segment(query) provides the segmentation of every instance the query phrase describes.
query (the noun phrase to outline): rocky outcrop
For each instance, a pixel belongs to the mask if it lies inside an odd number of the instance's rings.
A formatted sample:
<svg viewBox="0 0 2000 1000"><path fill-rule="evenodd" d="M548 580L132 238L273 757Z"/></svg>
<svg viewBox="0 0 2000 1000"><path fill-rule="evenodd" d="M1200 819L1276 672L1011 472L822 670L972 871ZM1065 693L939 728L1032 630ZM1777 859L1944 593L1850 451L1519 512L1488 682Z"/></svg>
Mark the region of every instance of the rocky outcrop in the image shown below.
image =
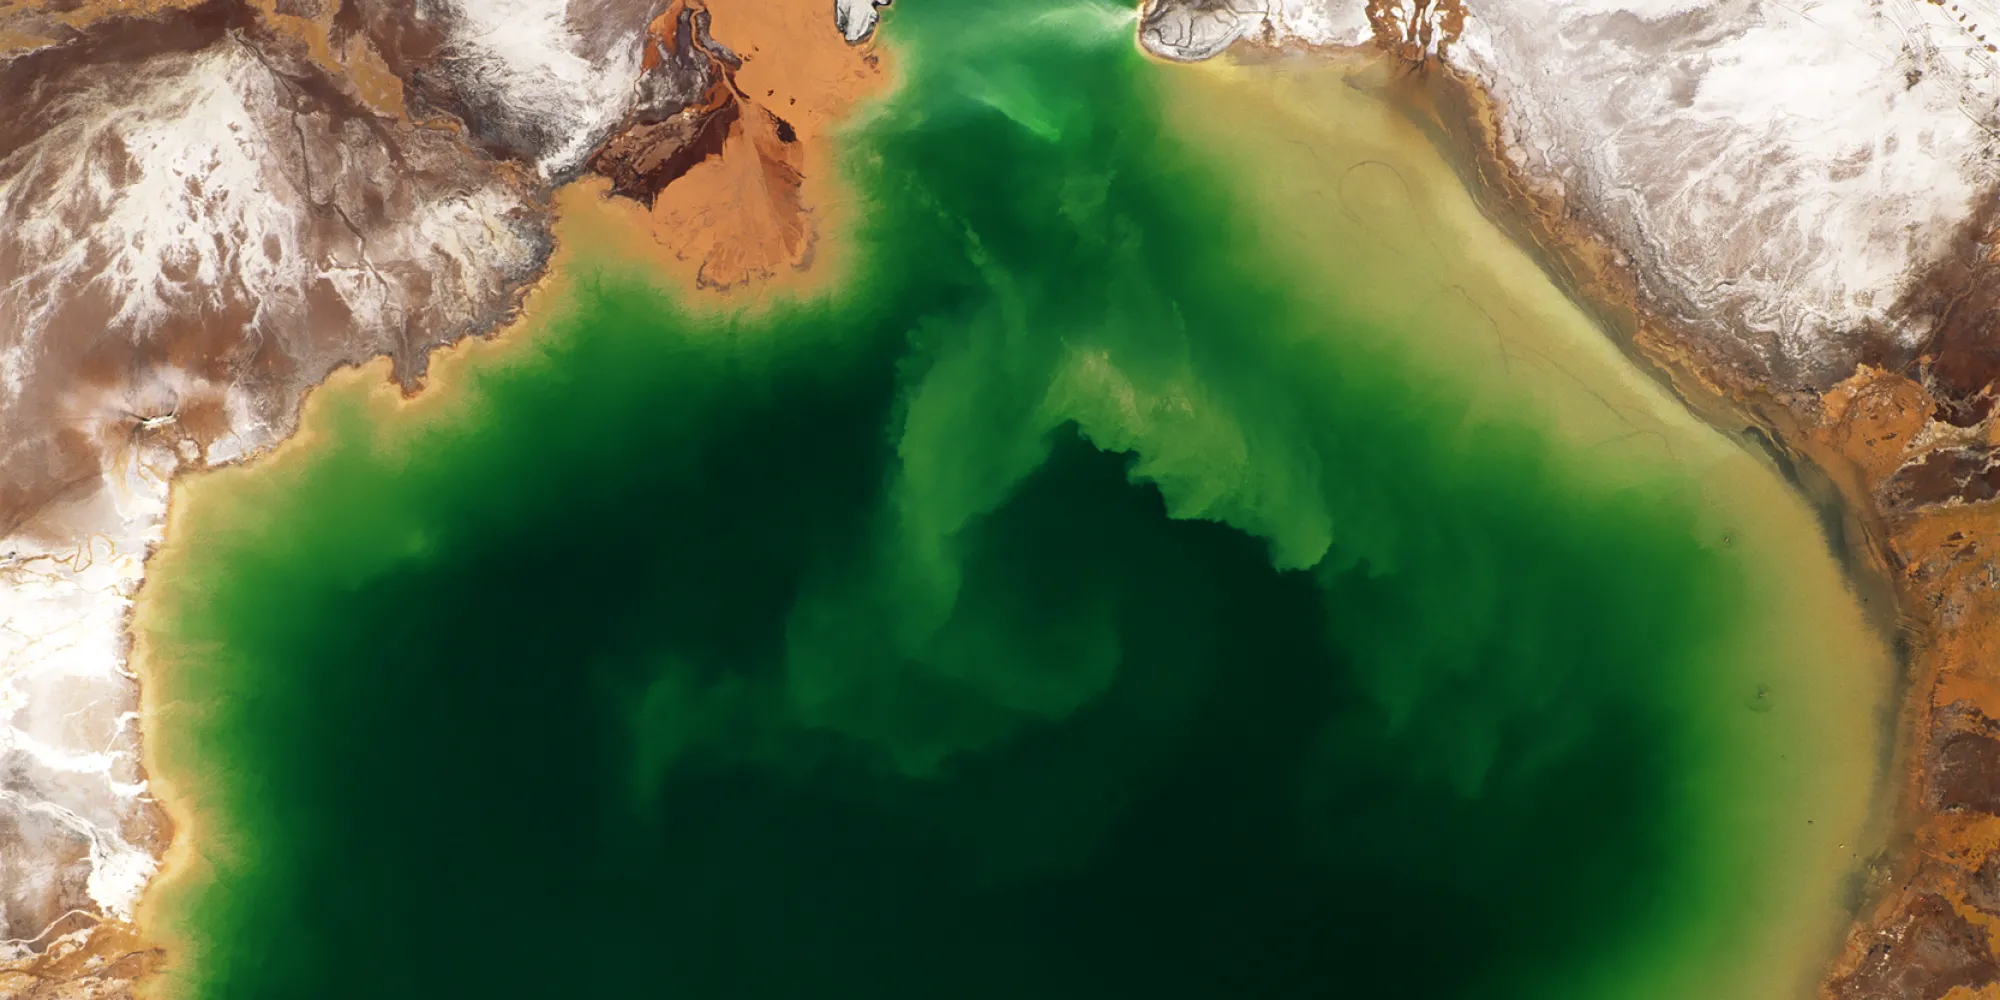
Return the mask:
<svg viewBox="0 0 2000 1000"><path fill-rule="evenodd" d="M879 8L888 7L891 0L834 0L835 29L851 44L858 44L868 40L875 31L880 19Z"/></svg>
<svg viewBox="0 0 2000 1000"><path fill-rule="evenodd" d="M636 101L613 135L589 161L590 169L610 179L612 193L641 203L646 217L642 223L676 276L700 288L726 293L803 272L814 261L825 229L822 214L833 163L827 128L884 78L879 56L868 47L855 45L790 4L729 3L726 17L714 18L700 0L675 0L649 27Z"/></svg>
<svg viewBox="0 0 2000 1000"><path fill-rule="evenodd" d="M1728 364L1775 387L1824 390L1862 362L1897 350L1912 358L1941 333L1951 281L1924 288L1964 252L2000 175L1993 136L2000 125L2000 61L1977 18L1949 3L1796 5L1752 0L1166 0L1146 5L1140 40L1169 58L1203 58L1239 39L1275 46L1371 44L1466 79L1494 100L1493 129L1515 184L1587 222L1619 253L1648 310L1728 355Z"/></svg>
<svg viewBox="0 0 2000 1000"><path fill-rule="evenodd" d="M653 206L661 192L699 163L720 154L727 137L742 115L732 73L743 65L740 57L713 39L709 30L711 17L707 9L678 0L650 26L638 84L638 97L621 128L591 157L590 168L611 180L613 193Z"/></svg>
<svg viewBox="0 0 2000 1000"><path fill-rule="evenodd" d="M1993 983L2000 973L1987 929L1965 919L1941 896L1926 893L1913 897L1911 904L1881 931L1857 970L1834 985L1834 995L1875 1000L1934 1000L1962 987L1977 987Z"/></svg>
<svg viewBox="0 0 2000 1000"><path fill-rule="evenodd" d="M1990 412L1967 425L1968 399L1946 394L1931 372L1935 358L1925 357L1897 370L1866 365L1819 397L1814 420L1796 434L1803 452L1825 467L1845 471L1855 505L1879 522L1884 558L1895 582L1909 641L1910 701L1905 713L1904 817L1908 846L1874 870L1876 901L1857 926L1829 983L1830 994L1843 1000L1942 997L1955 986L1989 988L2000 981L1990 930L2000 913L2000 724L2000 560L2000 506L1987 482L1987 462L2000 433ZM1933 927L1914 947L1911 928Z"/></svg>

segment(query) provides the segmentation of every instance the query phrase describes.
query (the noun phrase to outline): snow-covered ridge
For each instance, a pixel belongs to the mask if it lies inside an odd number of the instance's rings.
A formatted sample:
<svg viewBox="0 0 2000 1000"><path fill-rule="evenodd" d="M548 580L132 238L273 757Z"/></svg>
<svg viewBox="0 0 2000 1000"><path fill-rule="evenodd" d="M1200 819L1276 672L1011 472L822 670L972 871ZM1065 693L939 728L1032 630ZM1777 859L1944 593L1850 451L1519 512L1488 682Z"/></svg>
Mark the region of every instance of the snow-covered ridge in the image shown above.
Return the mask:
<svg viewBox="0 0 2000 1000"><path fill-rule="evenodd" d="M639 2L615 16L597 41L578 31L572 8L597 5L566 0L427 0L418 10L445 23L450 38L439 64L453 78L453 88L482 132L518 145L547 177L569 174L601 142L629 108L640 64L646 25L665 3Z"/></svg>
<svg viewBox="0 0 2000 1000"><path fill-rule="evenodd" d="M1328 0L1150 0L1142 6L1140 37L1147 48L1156 54L1185 62L1213 58L1241 39L1276 44L1294 43L1319 46L1342 47L1364 44L1372 35L1365 2L1332 2Z"/></svg>
<svg viewBox="0 0 2000 1000"><path fill-rule="evenodd" d="M1897 315L1895 307L1916 278L1950 252L1954 235L2000 178L1994 156L2000 81L1993 54L1944 7L1919 0L1793 4L1756 0L1599 0L1587 4L1553 0L1472 1L1464 36L1450 56L1485 82L1505 110L1505 137L1522 171L1586 207L1634 262L1656 302L1719 333L1726 326L1772 378L1821 386L1850 372L1867 332L1913 347L1931 331L1921 318Z"/></svg>
<svg viewBox="0 0 2000 1000"><path fill-rule="evenodd" d="M87 901L112 918L129 919L140 892L155 870L156 831L143 814L147 788L138 760L136 685L124 665L123 622L143 572L143 558L159 539L166 494L165 471L143 461L133 463L123 481L100 495L101 510L81 513L111 529L62 543L50 540L10 539L0 543L0 722L0 760L6 761L7 779L0 783L0 811L22 861L3 870L11 878L3 911L12 943L0 942L0 960L17 958L48 942L33 939L54 916L39 897L60 895L66 904ZM82 901L62 890L61 882L80 873L52 861L81 854Z"/></svg>
<svg viewBox="0 0 2000 1000"><path fill-rule="evenodd" d="M1869 335L1912 349L1930 333L1929 318L1897 310L1917 279L1953 250L1954 236L2000 181L1995 153L2000 135L2000 4L1982 0L1464 0L1464 29L1440 57L1478 79L1501 107L1502 139L1520 176L1585 213L1632 262L1652 306L1725 343L1755 373L1784 385L1824 386L1851 371ZM1181 57L1206 57L1236 38L1335 46L1364 42L1371 16L1407 24L1439 12L1434 0L1162 0L1149 17L1148 47Z"/></svg>

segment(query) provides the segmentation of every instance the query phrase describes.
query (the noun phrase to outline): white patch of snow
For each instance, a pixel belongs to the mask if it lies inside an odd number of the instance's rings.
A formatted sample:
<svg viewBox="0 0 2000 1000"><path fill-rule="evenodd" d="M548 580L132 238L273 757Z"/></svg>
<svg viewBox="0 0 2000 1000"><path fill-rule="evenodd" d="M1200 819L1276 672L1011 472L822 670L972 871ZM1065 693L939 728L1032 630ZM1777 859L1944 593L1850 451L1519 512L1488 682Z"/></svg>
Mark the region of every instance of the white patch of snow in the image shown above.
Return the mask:
<svg viewBox="0 0 2000 1000"><path fill-rule="evenodd" d="M873 33L879 20L878 8L889 6L890 0L834 0L834 26L850 44L857 44L867 40Z"/></svg>
<svg viewBox="0 0 2000 1000"><path fill-rule="evenodd" d="M150 455L126 463L119 487L91 499L99 510L89 519L103 528L66 543L39 542L18 536L0 541L0 760L13 778L0 789L0 809L41 817L88 843L90 867L85 890L104 914L127 920L156 865L152 855L124 838L125 821L146 788L138 762L138 732L129 722L137 694L124 663L123 624L143 574L143 558L161 536L172 456Z"/></svg>
<svg viewBox="0 0 2000 1000"><path fill-rule="evenodd" d="M340 299L344 344L395 343L416 294L439 323L485 315L536 259L537 247L520 220L521 196L497 182L464 184L437 198L399 189L407 215L351 241L312 214L298 163L299 138L271 73L240 44L224 43L199 53L157 58L117 83L81 90L67 101L57 123L0 163L0 260L13 264L0 278L0 423L40 374L38 413L100 444L102 478L0 539L0 812L41 830L0 861L0 879L55 879L59 865L87 843L89 870L84 888L101 914L127 919L156 862L128 839L147 800L138 754L136 679L126 666L125 624L150 550L161 539L170 475L183 461L233 462L275 443L283 429L268 386L219 385L175 368L156 368L114 387L53 386L36 369L59 336L143 341L166 323L208 316L249 325L247 336L290 344L316 318L307 290L327 287ZM200 453L192 440L173 442L178 400L219 397L230 425ZM71 307L84 296L107 303L95 323L79 322Z"/></svg>
<svg viewBox="0 0 2000 1000"><path fill-rule="evenodd" d="M1167 58L1196 61L1214 56L1240 39L1252 39L1281 45L1348 46L1362 43L1372 34L1361 0L1237 0L1210 6L1197 6L1166 0L1154 0L1143 9L1140 40L1148 50Z"/></svg>
<svg viewBox="0 0 2000 1000"><path fill-rule="evenodd" d="M1865 329L1889 327L1892 309L1915 275L1939 261L1978 197L2000 181L1995 139L2000 137L2000 0L1959 0L1951 7L1917 0L1466 0L1466 29L1444 58L1481 79L1501 104L1502 136L1513 164L1531 182L1589 212L1633 262L1656 306L1736 337L1779 378L1827 376L1850 362ZM1240 37L1340 47L1365 42L1370 34L1364 0L1237 0L1205 11L1173 4L1145 28L1148 47L1181 58L1206 58ZM1396 0L1389 15L1406 23L1417 15L1412 0ZM1893 333L1914 344L1929 330L1907 326Z"/></svg>
<svg viewBox="0 0 2000 1000"><path fill-rule="evenodd" d="M25 317L22 341L32 341L55 308L88 280L109 285L119 307L114 321L143 332L177 309L213 295L223 275L237 271L258 296L298 295L305 274L296 252L300 217L290 198L279 197L269 184L259 143L268 139L256 124L246 102L274 102L269 76L242 50L227 48L188 58L181 69L144 82L120 101L102 87L72 97L65 120L15 155L20 166L0 182L0 214L11 222L7 237L27 261L38 262L0 293L0 313ZM128 157L135 174L114 179L115 158ZM284 249L276 262L261 251L268 238ZM103 219L78 239L78 219Z"/></svg>
<svg viewBox="0 0 2000 1000"><path fill-rule="evenodd" d="M73 114L15 154L18 167L0 179L0 216L11 223L0 239L14 243L20 259L35 263L0 289L0 316L21 318L10 353L29 350L60 306L90 285L109 291L117 308L111 325L142 337L167 318L222 305L235 293L252 308L251 326L294 319L305 307L306 290L325 278L363 331L393 331L403 318L403 289L381 278L380 263L411 260L450 269L462 297L491 296L501 274L524 271L535 250L503 217L518 206L511 195L491 186L477 187L424 207L420 218L374 236L367 253L338 257L309 252L307 196L275 163L272 150L298 147L281 110L277 83L256 59L238 46L226 46L172 61L132 87L88 89L69 102Z"/></svg>
<svg viewBox="0 0 2000 1000"><path fill-rule="evenodd" d="M607 52L589 53L568 19L570 0L462 0L453 5L454 47L464 56L476 90L500 95L504 104L522 116L545 124L559 139L556 147L543 151L538 166L546 176L558 175L579 163L621 119L632 101L642 55L643 30L625 32Z"/></svg>
<svg viewBox="0 0 2000 1000"><path fill-rule="evenodd" d="M1342 47L1362 44L1370 38L1371 30L1366 14L1365 4L1361 2L1315 2L1311 0L1272 0L1265 19L1280 42L1297 42L1305 44Z"/></svg>
<svg viewBox="0 0 2000 1000"><path fill-rule="evenodd" d="M1922 2L1792 4L1758 0L1469 0L1466 34L1449 56L1483 80L1504 107L1505 139L1527 173L1591 209L1668 307L1700 321L1727 319L1776 372L1835 364L1851 351L1864 327L1882 324L1913 273L1939 260L1978 193L1994 183L1992 112L1999 89L1990 54L1967 44L1943 10ZM1912 342L1927 331L1906 329L1898 333Z"/></svg>

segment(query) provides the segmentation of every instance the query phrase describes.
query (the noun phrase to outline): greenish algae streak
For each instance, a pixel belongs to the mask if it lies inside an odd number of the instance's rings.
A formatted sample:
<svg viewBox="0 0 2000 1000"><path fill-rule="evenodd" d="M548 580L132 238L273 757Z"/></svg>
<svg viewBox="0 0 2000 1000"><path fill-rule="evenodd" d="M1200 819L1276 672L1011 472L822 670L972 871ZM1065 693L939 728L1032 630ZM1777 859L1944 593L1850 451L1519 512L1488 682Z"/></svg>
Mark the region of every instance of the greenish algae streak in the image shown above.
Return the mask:
<svg viewBox="0 0 2000 1000"><path fill-rule="evenodd" d="M451 369L436 403L399 408L354 379L315 394L303 443L274 460L186 482L142 607L157 770L200 825L196 859L149 903L149 920L188 937L172 987L193 996L1155 997L1769 997L1803 993L1840 920L1840 885L1866 830L1886 664L1802 504L1747 452L1698 425L1622 360L1477 213L1421 137L1318 65L1155 67L1134 54L1124 13L1078 3L910 0L889 23L906 87L855 128L847 168L868 203L854 285L836 297L733 318L688 310L612 261L576 269L521 349Z"/></svg>

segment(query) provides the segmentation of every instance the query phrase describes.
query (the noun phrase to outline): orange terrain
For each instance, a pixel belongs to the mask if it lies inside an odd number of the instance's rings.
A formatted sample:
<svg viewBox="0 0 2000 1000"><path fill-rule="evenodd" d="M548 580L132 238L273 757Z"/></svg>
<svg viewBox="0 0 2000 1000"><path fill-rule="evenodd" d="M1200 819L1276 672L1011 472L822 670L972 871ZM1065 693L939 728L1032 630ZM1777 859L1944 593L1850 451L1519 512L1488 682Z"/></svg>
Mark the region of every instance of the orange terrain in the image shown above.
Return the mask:
<svg viewBox="0 0 2000 1000"><path fill-rule="evenodd" d="M650 25L637 109L591 160L591 168L611 181L611 191L642 208L640 223L660 250L669 274L701 289L724 293L795 277L813 264L826 243L830 220L841 208L829 135L839 120L886 81L881 57L869 44L850 45L830 25L828 5L800 0L716 0L711 9L700 0L677 0Z"/></svg>

